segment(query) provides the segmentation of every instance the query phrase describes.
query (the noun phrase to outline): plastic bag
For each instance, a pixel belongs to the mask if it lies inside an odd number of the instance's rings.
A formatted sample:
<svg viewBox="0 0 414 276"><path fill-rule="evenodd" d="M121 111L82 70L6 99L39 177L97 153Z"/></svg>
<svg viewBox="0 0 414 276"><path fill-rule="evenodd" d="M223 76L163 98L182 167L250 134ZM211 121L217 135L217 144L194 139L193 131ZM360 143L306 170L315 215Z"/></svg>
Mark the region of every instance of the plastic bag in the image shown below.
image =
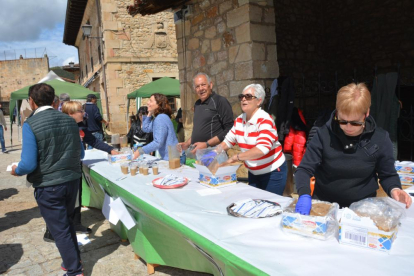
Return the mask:
<svg viewBox="0 0 414 276"><path fill-rule="evenodd" d="M362 217L368 217L373 220L373 221L379 229L386 232L391 231L396 227L397 227L401 218L405 217L405 210L387 198L367 198L351 204L349 208L353 211L358 215Z"/></svg>
<svg viewBox="0 0 414 276"><path fill-rule="evenodd" d="M217 147L202 149L196 151L196 159L198 162L200 164L208 167L212 174L215 174L219 167L228 160L228 157L226 153L221 147L222 146L217 146Z"/></svg>
<svg viewBox="0 0 414 276"><path fill-rule="evenodd" d="M285 208L282 216L281 225L283 231L287 233L292 233L321 240L326 240L337 235L339 227L339 224L336 218L339 207L338 203L333 203L316 200L312 200L312 204L311 215L302 215L295 212L295 208L297 200L296 198L290 205Z"/></svg>

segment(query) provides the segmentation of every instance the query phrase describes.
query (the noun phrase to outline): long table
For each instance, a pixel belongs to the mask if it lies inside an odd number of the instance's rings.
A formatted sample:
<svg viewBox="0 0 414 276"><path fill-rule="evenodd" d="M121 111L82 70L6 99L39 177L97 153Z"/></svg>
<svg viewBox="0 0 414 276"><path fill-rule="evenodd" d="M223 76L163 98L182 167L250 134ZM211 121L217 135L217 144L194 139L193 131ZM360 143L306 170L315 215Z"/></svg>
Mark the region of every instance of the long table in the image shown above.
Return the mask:
<svg viewBox="0 0 414 276"><path fill-rule="evenodd" d="M403 220L396 240L389 254L352 246L340 245L336 239L322 241L283 232L280 227L281 217L261 219L248 219L229 216L226 212L226 207L232 203L245 198L259 198L277 202L284 206L290 203L291 199L283 197L242 184L222 188L218 194L200 196L200 190L210 189L203 186L197 181L199 171L185 166L175 170L169 170L167 162L160 162L160 175L142 175L130 176L118 181L123 175L118 165L108 164L106 153L90 150L86 154L83 164L85 177L83 188L83 205L101 209L105 193L114 198L120 197L138 223L128 231L120 222L112 227L122 238L129 240L136 254L150 264L165 265L195 271L210 273L216 275L325 275L329 274L342 275L414 275L411 263L414 258L414 218L410 216ZM151 181L170 172L190 178L189 184L179 189L159 189L152 186Z"/></svg>

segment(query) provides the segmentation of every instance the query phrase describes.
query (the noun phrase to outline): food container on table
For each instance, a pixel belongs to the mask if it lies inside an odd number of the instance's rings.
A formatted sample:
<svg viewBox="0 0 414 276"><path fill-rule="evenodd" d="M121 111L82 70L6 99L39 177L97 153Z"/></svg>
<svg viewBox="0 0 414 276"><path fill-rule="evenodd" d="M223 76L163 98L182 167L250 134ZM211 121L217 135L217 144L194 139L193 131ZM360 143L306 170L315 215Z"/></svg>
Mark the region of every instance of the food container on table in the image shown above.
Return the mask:
<svg viewBox="0 0 414 276"><path fill-rule="evenodd" d="M121 136L120 139L120 146L121 148L128 147L128 137L126 136Z"/></svg>
<svg viewBox="0 0 414 276"><path fill-rule="evenodd" d="M284 232L297 234L322 240L326 240L334 236L338 233L339 224L336 218L339 207L338 203L333 203L316 200L312 200L312 207L310 215L302 215L295 212L295 208L297 200L296 198L284 211L282 215L281 226Z"/></svg>
<svg viewBox="0 0 414 276"><path fill-rule="evenodd" d="M180 162L181 150L176 146L180 146L178 144L176 145L168 146L169 165L170 170L171 169L175 169L180 167L181 166Z"/></svg>
<svg viewBox="0 0 414 276"><path fill-rule="evenodd" d="M159 173L159 167L157 162L154 162L152 165L152 169L153 175L158 175Z"/></svg>
<svg viewBox="0 0 414 276"><path fill-rule="evenodd" d="M121 148L120 143L120 135L118 134L112 134L111 139L111 143L114 148L118 150Z"/></svg>
<svg viewBox="0 0 414 276"><path fill-rule="evenodd" d="M126 163L121 163L120 167L123 174L128 174L129 164L125 162Z"/></svg>
<svg viewBox="0 0 414 276"><path fill-rule="evenodd" d="M138 168L138 163L136 162L131 162L130 165L130 172L132 176L135 176L138 172L139 166Z"/></svg>

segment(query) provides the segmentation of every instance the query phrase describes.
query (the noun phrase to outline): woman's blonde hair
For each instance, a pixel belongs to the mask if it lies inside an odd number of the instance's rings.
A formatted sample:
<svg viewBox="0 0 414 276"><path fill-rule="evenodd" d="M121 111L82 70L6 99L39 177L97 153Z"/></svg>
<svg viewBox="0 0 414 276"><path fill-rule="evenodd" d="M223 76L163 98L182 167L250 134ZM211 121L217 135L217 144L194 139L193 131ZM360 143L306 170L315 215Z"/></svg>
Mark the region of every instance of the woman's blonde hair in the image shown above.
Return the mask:
<svg viewBox="0 0 414 276"><path fill-rule="evenodd" d="M367 87L364 83L351 83L339 89L337 95L336 106L336 110L348 115L359 114L366 114L370 108L371 102L371 96L370 92Z"/></svg>
<svg viewBox="0 0 414 276"><path fill-rule="evenodd" d="M82 110L82 104L80 102L74 101L66 101L68 102L64 102L62 106L62 112L70 115L75 113L79 111L77 110Z"/></svg>

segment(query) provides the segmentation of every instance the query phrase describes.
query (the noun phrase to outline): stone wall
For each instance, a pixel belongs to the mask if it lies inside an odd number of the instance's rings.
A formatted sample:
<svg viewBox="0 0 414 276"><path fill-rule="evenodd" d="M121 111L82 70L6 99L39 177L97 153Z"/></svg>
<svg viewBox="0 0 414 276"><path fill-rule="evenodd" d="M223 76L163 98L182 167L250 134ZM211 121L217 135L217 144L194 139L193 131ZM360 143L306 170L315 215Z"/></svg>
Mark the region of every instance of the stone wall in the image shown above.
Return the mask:
<svg viewBox="0 0 414 276"><path fill-rule="evenodd" d="M181 97L186 138L190 136L192 129L193 113L192 108L197 97L192 88L192 77L199 72L204 72L210 75L214 84L214 90L219 94L229 99L235 116L240 115L241 111L237 96L247 84L258 83L270 88L271 83L279 74L276 51L276 44L273 1L225 0L201 0L192 2L193 14L186 21L178 23L176 27L181 89Z"/></svg>
<svg viewBox="0 0 414 276"><path fill-rule="evenodd" d="M47 56L41 58L20 59L14 60L10 60L0 61L0 101L9 101L11 93L17 90L26 86L34 84L41 80L49 71L49 61Z"/></svg>
<svg viewBox="0 0 414 276"><path fill-rule="evenodd" d="M125 134L127 130L127 120L126 107L127 99L126 95L157 78L168 76L178 78L177 55L177 46L172 12L164 12L145 17L138 15L133 17L128 14L126 7L132 3L128 0L100 0L102 24L100 32L99 30L98 15L95 0L89 0L86 8L82 25L89 21L93 28L92 36L103 36L103 63L99 63L98 45L99 39L83 39L81 29L78 35L77 44L79 48L81 75L81 84L86 83L97 71L99 76L87 87L94 90L100 88L104 118L109 119L105 108L108 104L110 125L111 132ZM135 101L132 100L129 115L136 110ZM105 101L104 88L104 80L106 80L108 102ZM90 55L94 62L94 73L90 69ZM88 74L84 71L88 63ZM105 76L102 75L105 68Z"/></svg>

